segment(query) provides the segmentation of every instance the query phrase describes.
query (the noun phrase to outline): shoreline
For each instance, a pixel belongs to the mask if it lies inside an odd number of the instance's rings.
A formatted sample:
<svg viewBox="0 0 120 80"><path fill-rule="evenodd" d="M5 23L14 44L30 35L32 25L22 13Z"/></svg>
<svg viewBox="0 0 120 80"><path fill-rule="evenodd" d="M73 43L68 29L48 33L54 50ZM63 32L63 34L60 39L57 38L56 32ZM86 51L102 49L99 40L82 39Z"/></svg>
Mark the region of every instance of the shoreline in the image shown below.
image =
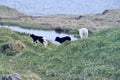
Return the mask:
<svg viewBox="0 0 120 80"><path fill-rule="evenodd" d="M81 14L75 15L59 14L54 15L42 16L28 16L25 14L21 13L14 9L4 6L0 6L0 12L1 10L0 17L0 24L2 25L19 26L25 28L38 29L49 30L53 30L60 29L64 31L62 32L71 33L76 33L76 30L80 28L85 27L87 28L92 32L98 31L102 29L111 27L115 26L116 27L120 26L120 9L105 10L102 14L91 14L79 15Z"/></svg>

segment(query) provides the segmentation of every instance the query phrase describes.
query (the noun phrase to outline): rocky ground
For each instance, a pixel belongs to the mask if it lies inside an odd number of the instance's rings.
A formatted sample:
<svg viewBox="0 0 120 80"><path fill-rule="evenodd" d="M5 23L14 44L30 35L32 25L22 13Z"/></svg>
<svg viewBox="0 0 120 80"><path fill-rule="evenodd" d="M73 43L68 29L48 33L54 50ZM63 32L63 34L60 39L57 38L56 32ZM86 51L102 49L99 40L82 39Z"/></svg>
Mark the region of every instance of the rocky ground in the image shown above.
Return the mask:
<svg viewBox="0 0 120 80"><path fill-rule="evenodd" d="M42 16L32 17L34 16L28 16L22 13L21 13L14 9L9 8L4 6L0 6L0 18L1 23L5 22L18 23L25 23L33 25L38 25L39 28L39 25L44 26L45 26L52 29L58 28L77 29L82 27L86 27L90 30L94 32L95 31L110 27L116 26L116 27L120 26L120 9L106 10L102 13L100 14L95 14L81 15L77 14L79 15L65 15L60 14L56 15ZM32 29L32 26L31 27Z"/></svg>

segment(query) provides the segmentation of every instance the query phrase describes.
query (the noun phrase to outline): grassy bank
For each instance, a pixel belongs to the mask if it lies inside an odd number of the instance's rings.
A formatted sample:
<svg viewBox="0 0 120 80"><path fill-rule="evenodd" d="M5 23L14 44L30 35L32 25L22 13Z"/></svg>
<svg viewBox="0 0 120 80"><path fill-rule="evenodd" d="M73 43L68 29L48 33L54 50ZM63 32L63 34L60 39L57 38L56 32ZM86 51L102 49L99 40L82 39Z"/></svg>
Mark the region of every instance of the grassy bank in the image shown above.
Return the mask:
<svg viewBox="0 0 120 80"><path fill-rule="evenodd" d="M26 80L41 80L39 79L46 80L120 80L120 54L120 28L112 28L100 31L100 32L95 33L88 38L84 39L80 39L76 41L68 42L66 42L58 47L50 42L47 48L44 48L42 44L39 44L36 46L30 42L33 40L28 36L29 35L17 33L9 30L8 29L0 28L0 74L5 73L11 73L16 72L22 75L23 79Z"/></svg>
<svg viewBox="0 0 120 80"><path fill-rule="evenodd" d="M31 21L31 17L26 15L27 14L24 14L12 8L7 7L2 5L0 5L0 25L16 26L19 26L24 28L28 28L31 29L29 28L36 29L50 30L53 28L49 28L47 25L43 25L39 24L39 20L38 23L34 23L34 20Z"/></svg>
<svg viewBox="0 0 120 80"><path fill-rule="evenodd" d="M59 15L40 16L35 16L37 17L31 16L29 16L18 11L14 9L4 6L1 6L0 4L0 24L5 25L15 25L25 28L39 29L48 30L57 30L62 31L66 33L70 33L75 34L77 33L77 29L84 27L88 28L91 32L99 31L100 30L114 26L120 26L120 9L107 10L100 14L96 14L80 15L81 14L75 15L67 15L63 14Z"/></svg>

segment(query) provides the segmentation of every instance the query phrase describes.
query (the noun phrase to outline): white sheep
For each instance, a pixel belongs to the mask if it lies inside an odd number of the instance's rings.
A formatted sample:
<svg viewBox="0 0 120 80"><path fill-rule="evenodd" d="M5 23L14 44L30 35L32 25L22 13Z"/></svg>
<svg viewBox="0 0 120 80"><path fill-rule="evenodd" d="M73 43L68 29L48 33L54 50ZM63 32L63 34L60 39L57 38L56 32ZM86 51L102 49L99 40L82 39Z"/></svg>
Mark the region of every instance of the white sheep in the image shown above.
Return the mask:
<svg viewBox="0 0 120 80"><path fill-rule="evenodd" d="M82 29L78 29L80 37L83 38L89 37L88 36L88 29L86 28L80 28Z"/></svg>

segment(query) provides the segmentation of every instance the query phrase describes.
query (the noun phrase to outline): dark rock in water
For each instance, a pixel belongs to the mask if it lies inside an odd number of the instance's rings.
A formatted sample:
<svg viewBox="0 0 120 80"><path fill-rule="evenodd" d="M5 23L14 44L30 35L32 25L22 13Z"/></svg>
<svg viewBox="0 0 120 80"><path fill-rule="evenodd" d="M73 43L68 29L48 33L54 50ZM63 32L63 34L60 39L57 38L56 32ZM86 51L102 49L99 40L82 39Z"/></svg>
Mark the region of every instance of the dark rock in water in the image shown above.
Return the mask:
<svg viewBox="0 0 120 80"><path fill-rule="evenodd" d="M80 16L77 17L76 20L79 20L85 16L80 15Z"/></svg>
<svg viewBox="0 0 120 80"><path fill-rule="evenodd" d="M55 32L60 33L64 32L64 29L63 29L59 27L55 29Z"/></svg>
<svg viewBox="0 0 120 80"><path fill-rule="evenodd" d="M55 29L55 32L58 33L67 33L71 30L70 29L64 28L64 29L60 27L59 27Z"/></svg>
<svg viewBox="0 0 120 80"><path fill-rule="evenodd" d="M107 10L105 10L102 14L104 15L105 14L109 11Z"/></svg>

